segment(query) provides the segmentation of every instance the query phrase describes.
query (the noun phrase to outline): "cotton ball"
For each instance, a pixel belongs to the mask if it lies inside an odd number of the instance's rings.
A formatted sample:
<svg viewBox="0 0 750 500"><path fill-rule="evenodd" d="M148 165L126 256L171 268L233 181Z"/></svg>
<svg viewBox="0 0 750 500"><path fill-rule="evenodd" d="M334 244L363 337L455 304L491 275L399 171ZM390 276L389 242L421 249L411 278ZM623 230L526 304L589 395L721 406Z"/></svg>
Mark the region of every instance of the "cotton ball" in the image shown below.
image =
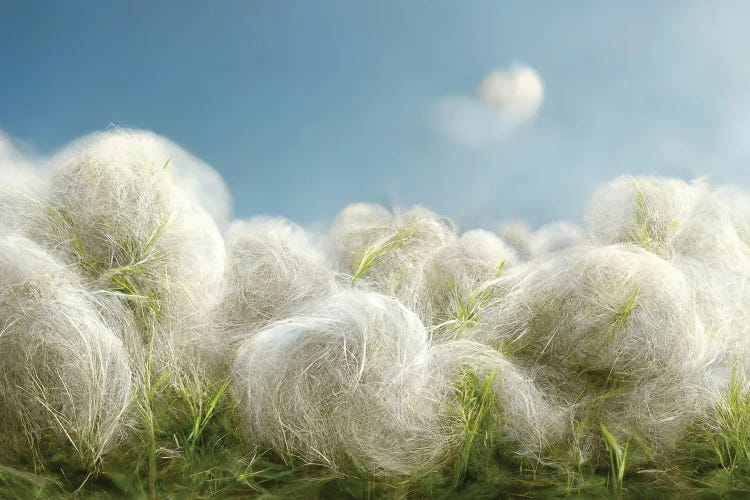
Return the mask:
<svg viewBox="0 0 750 500"><path fill-rule="evenodd" d="M0 220L0 231L8 233L22 233L31 216L36 211L35 200L37 196L37 187L39 183L35 182L36 177L33 174L28 176L24 175L18 176L14 176L12 180L4 181L0 174L0 213L2 213Z"/></svg>
<svg viewBox="0 0 750 500"><path fill-rule="evenodd" d="M742 225L742 221L732 213L730 207L719 194L710 192L704 194L696 204L689 219L685 223L682 229L676 236L674 242L674 252L679 255L695 259L712 264L720 263L730 269L740 272L750 273L750 248L738 230Z"/></svg>
<svg viewBox="0 0 750 500"><path fill-rule="evenodd" d="M338 214L330 230L329 238L331 247L330 251L333 262L341 271L349 272L359 266L361 253L369 246L389 231L393 223L393 215L386 208L376 204L362 203L357 203L348 206Z"/></svg>
<svg viewBox="0 0 750 500"><path fill-rule="evenodd" d="M585 239L585 235L583 229L579 226L568 221L558 221L543 225L534 232L534 255L552 254L584 243Z"/></svg>
<svg viewBox="0 0 750 500"><path fill-rule="evenodd" d="M0 131L0 211L3 215L0 219L0 230L10 233L17 233L23 231L30 215L35 210L34 201L39 196L39 192L45 182L45 170L37 164L37 161L16 142Z"/></svg>
<svg viewBox="0 0 750 500"><path fill-rule="evenodd" d="M559 443L567 433L570 411L552 400L522 369L497 351L483 344L467 340L458 340L441 343L433 347L434 369L439 370L439 376L433 376L432 383L436 380L460 391L461 376L466 374L467 370L481 379L490 375L494 376L492 387L496 412L495 431L502 439L502 446L513 455L539 458L553 445Z"/></svg>
<svg viewBox="0 0 750 500"><path fill-rule="evenodd" d="M750 274L736 271L721 261L708 262L689 257L677 256L673 262L688 278L695 296L696 308L704 325L707 339L716 359L712 365L712 374L716 379L718 385L724 387L729 385L734 367L740 368L746 373L750 374L750 292Z"/></svg>
<svg viewBox="0 0 750 500"><path fill-rule="evenodd" d="M218 172L204 162L173 142L150 131L120 128L105 132L95 132L77 139L52 156L48 162L52 164L68 164L75 161L88 150L105 145L114 136L129 138L133 141L140 143L139 148L149 149L151 157L160 158L163 163L168 162L167 174L181 191L189 192L192 199L202 206L211 215L218 226L223 229L228 225L232 207L232 200L228 188Z"/></svg>
<svg viewBox="0 0 750 500"><path fill-rule="evenodd" d="M414 296L421 284L421 272L426 262L439 248L455 239L455 230L450 222L421 207L416 207L390 216L379 207L371 205L355 205L347 208L338 216L331 229L331 240L334 247L332 252L334 261L340 265L343 272L351 276L350 281L358 286L398 297L405 301Z"/></svg>
<svg viewBox="0 0 750 500"><path fill-rule="evenodd" d="M488 313L488 335L482 337L484 341L543 365L570 371L563 379L570 393L589 403L595 400L602 406L602 413L611 417L622 415L620 421L609 421L608 427L620 426L641 433L660 445L669 445L686 425L712 402L706 398L714 394L705 369L713 361L713 354L695 306L693 291L684 274L664 260L640 248L614 245L596 248L579 248L539 262L514 288L496 309ZM667 413L660 415L643 411L663 407ZM663 405L668 398L673 404Z"/></svg>
<svg viewBox="0 0 750 500"><path fill-rule="evenodd" d="M700 182L688 184L680 180L650 177L633 178L629 177L621 177L601 188L596 192L588 210L588 216L594 239L597 243L604 245L616 243L633 243L661 256L668 257L673 254L675 239L691 216L696 205L705 194L706 186Z"/></svg>
<svg viewBox="0 0 750 500"><path fill-rule="evenodd" d="M303 314L278 322L249 338L240 348L235 361L233 373L234 392L244 416L245 430L250 437L283 453L291 453L312 462L325 464L334 468L353 464L375 475L408 475L431 469L440 460L449 444L448 438L435 430L438 414L435 400L420 392L429 388L420 375L415 380L405 374L425 374L429 363L427 334L419 319L394 299L368 292L348 291L334 296Z"/></svg>
<svg viewBox="0 0 750 500"><path fill-rule="evenodd" d="M484 230L473 230L465 233L459 238L440 248L430 259L425 268L426 273L431 275L428 280L430 284L461 283L473 288L496 277L516 263L517 259L516 252L494 234Z"/></svg>
<svg viewBox="0 0 750 500"><path fill-rule="evenodd" d="M9 446L22 452L28 446L37 446L52 438L70 442L83 462L95 464L121 433L120 420L129 402L131 378L128 358L122 343L105 323L102 317L87 299L88 294L76 284L74 276L31 241L18 236L1 236L0 241L0 275L4 284L0 289L0 410L3 416L3 438Z"/></svg>
<svg viewBox="0 0 750 500"><path fill-rule="evenodd" d="M144 335L141 329L138 319L133 316L132 311L121 299L117 294L106 291L98 290L94 291L85 291L87 300L100 316L104 323L121 342L124 349L127 354L131 368L136 377L140 376L145 367L148 350L144 348ZM81 286L80 280L77 276L77 286Z"/></svg>
<svg viewBox="0 0 750 500"><path fill-rule="evenodd" d="M728 211L731 216L738 234L746 244L750 244L750 194L733 186L719 186L714 191L716 197L722 200Z"/></svg>
<svg viewBox="0 0 750 500"><path fill-rule="evenodd" d="M505 224L500 230L500 235L504 242L516 250L522 260L528 260L539 256L558 252L585 242L585 234L582 228L570 221L558 221L543 225L533 232L527 224L516 221Z"/></svg>
<svg viewBox="0 0 750 500"><path fill-rule="evenodd" d="M219 308L221 318L232 339L240 339L255 332L273 321L285 318L309 302L314 302L334 293L337 287L333 272L328 268L323 253L314 243L311 235L295 224L285 219L260 217L245 221L235 221L230 227L226 237L228 250L225 289Z"/></svg>
<svg viewBox="0 0 750 500"><path fill-rule="evenodd" d="M465 260L471 280L477 283L496 277L499 268L516 264L517 258L514 250L507 245L498 237L489 231L479 229L465 232L452 244L446 246L443 250L450 248L446 253L456 255L456 258Z"/></svg>
<svg viewBox="0 0 750 500"><path fill-rule="evenodd" d="M595 196L589 212L589 216L595 241L603 244L614 243L634 243L667 259L683 256L707 262L720 261L732 269L742 272L750 272L750 250L741 233L744 229L741 198L737 196L724 196L725 190L713 193L703 181L687 184L677 179L643 178L621 178L601 189Z"/></svg>
<svg viewBox="0 0 750 500"><path fill-rule="evenodd" d="M499 232L501 239L512 248L513 248L521 260L529 260L535 253L534 237L533 232L529 226L525 223L520 221L511 221L504 224L501 228Z"/></svg>
<svg viewBox="0 0 750 500"><path fill-rule="evenodd" d="M654 364L682 361L684 355L703 352L703 330L694 308L691 288L684 275L669 263L637 247L613 246L580 249L547 259L531 271L508 296L501 319L509 321L498 326L495 333L506 340L514 350L535 352L537 356L548 356L568 364L625 375L653 370Z"/></svg>
<svg viewBox="0 0 750 500"><path fill-rule="evenodd" d="M81 150L69 155L70 160L56 168L34 236L65 262L79 266L89 290L106 290L117 294L130 309L141 327L145 345L153 337L160 364L177 365L191 359L188 369L196 366L194 353L216 340L210 333L210 313L218 301L224 266L225 253L223 240L212 218L191 193L182 188L172 173L172 160L160 142L152 135L126 131L98 134ZM178 371L177 366L168 366L167 371Z"/></svg>
<svg viewBox="0 0 750 500"><path fill-rule="evenodd" d="M482 293L481 286L499 276L517 261L516 252L491 232L483 230L473 230L465 233L458 239L440 248L427 262L423 271L423 281L420 295L413 296L412 307L419 312L426 324L434 326L437 337L453 337L458 335L463 328L470 325L476 308L490 298L487 293Z"/></svg>

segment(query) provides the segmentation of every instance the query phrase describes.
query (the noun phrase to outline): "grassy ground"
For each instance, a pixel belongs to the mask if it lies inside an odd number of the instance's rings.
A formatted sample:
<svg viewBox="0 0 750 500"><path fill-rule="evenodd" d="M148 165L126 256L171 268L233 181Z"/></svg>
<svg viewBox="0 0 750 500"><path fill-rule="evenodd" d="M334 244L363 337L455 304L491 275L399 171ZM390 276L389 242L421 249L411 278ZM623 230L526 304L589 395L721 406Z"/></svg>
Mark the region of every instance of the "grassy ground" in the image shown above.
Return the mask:
<svg viewBox="0 0 750 500"><path fill-rule="evenodd" d="M272 498L445 498L562 497L615 498L623 496L655 498L672 497L695 498L750 497L750 397L734 383L717 409L718 418L696 424L676 455L652 464L644 460L630 443L619 443L602 427L602 440L609 458L602 467L555 467L519 461L500 453L504 447L488 432L493 416L487 412L483 395L487 382L468 376L458 394L465 412L466 445L443 471L408 481L375 479L357 470L334 471L267 453L256 452L237 435L237 417L225 384L217 384L200 394L166 385L159 379L143 386L129 436L95 465L84 465L74 459L75 455L69 447L38 442L37 460L0 463L0 498L65 498L77 495L82 498L218 498L254 496Z"/></svg>

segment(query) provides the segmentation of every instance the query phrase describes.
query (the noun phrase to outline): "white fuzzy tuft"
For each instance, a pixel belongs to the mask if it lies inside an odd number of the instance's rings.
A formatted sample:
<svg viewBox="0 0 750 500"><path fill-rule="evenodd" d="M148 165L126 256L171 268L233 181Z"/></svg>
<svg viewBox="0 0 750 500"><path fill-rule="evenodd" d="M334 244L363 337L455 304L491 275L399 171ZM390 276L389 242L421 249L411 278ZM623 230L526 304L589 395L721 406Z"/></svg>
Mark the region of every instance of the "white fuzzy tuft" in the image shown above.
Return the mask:
<svg viewBox="0 0 750 500"><path fill-rule="evenodd" d="M228 258L224 293L219 309L219 314L232 344L257 331L271 322L286 318L307 303L316 301L334 293L337 287L333 271L328 268L324 255L306 231L289 220L259 217L248 221L234 221L227 234Z"/></svg>
<svg viewBox="0 0 750 500"><path fill-rule="evenodd" d="M131 376L127 353L121 342L89 299L91 295L78 285L75 276L29 240L16 236L0 236L0 375L0 413L3 423L2 438L10 447L22 451L46 442L52 436L70 442L82 460L90 464L95 463L119 436L121 417L129 403Z"/></svg>

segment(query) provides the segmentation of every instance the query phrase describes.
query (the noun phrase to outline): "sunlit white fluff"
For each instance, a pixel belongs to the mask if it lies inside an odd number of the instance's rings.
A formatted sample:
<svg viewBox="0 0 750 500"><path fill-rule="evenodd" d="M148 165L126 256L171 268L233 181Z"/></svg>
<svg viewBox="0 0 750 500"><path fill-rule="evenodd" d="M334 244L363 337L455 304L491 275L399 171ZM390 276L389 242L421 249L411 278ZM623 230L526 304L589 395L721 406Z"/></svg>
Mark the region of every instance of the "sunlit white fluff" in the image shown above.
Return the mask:
<svg viewBox="0 0 750 500"><path fill-rule="evenodd" d="M635 433L649 439L655 447L673 445L690 422L709 409L719 395L712 370L721 368L715 347L707 336L688 278L676 267L642 248L616 245L590 248L581 247L538 262L513 288L501 304L486 312L484 341L506 351L512 352L546 369L556 382L543 385L560 394L569 393L571 402L581 403L584 407L601 406L603 422L619 434Z"/></svg>
<svg viewBox="0 0 750 500"><path fill-rule="evenodd" d="M170 373L201 365L194 360L199 351L213 351L216 343L210 314L218 300L223 275L225 255L223 240L213 219L192 192L184 188L173 171L180 168L161 139L151 134L125 130L116 130L87 138L83 143L57 156L47 194L39 201L39 213L30 223L29 234L65 262L78 267L88 289L114 292L130 310L141 329L145 347L153 337L159 362ZM185 367L186 359L193 360Z"/></svg>
<svg viewBox="0 0 750 500"><path fill-rule="evenodd" d="M332 297L296 316L276 323L253 336L240 347L233 370L234 390L244 417L245 431L250 438L310 461L339 468L354 464L376 475L406 475L423 473L448 463L465 438L458 417L456 386L463 369L479 373L495 372L494 399L506 419L497 421L497 431L505 437L515 453L537 453L562 433L562 413L554 411L534 385L498 353L487 346L466 341L431 346L425 329L416 315L392 298L370 292L350 291Z"/></svg>
<svg viewBox="0 0 750 500"><path fill-rule="evenodd" d="M378 205L356 204L344 209L335 220L330 231L331 252L332 260L339 270L349 276L350 282L359 287L395 296L408 304L419 291L422 284L422 272L429 258L443 246L456 238L455 230L451 222L421 207L391 213Z"/></svg>
<svg viewBox="0 0 750 500"><path fill-rule="evenodd" d="M131 372L127 353L121 341L91 301L92 295L81 287L75 276L31 241L17 236L0 236L0 384L0 438L8 452L28 453L40 446L50 445L50 440L69 443L83 462L92 465L115 443L122 429L121 418L130 400Z"/></svg>
<svg viewBox="0 0 750 500"><path fill-rule="evenodd" d="M228 253L223 297L219 307L219 318L233 343L252 334L272 321L284 319L309 302L318 300L334 293L337 287L333 271L328 267L324 254L307 231L286 219L259 217L246 221L235 221L229 229L226 238Z"/></svg>

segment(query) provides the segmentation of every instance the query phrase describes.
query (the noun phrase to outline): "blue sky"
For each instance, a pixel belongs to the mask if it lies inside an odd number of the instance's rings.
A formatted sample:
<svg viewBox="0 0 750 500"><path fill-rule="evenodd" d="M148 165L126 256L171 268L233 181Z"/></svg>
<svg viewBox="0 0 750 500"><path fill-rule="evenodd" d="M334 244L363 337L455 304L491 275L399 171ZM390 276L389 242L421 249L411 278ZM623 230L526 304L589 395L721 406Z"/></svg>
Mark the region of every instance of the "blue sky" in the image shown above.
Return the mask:
<svg viewBox="0 0 750 500"><path fill-rule="evenodd" d="M580 219L593 188L617 175L649 173L687 178L708 174L717 182L750 185L750 66L747 62L749 4L738 2L559 2L353 1L77 2L0 2L0 129L45 154L84 134L113 124L151 130L168 137L215 167L223 175L233 195L236 215L279 214L307 225L325 223L350 201L372 201L402 206L418 203L455 219L462 228L493 227L506 218L522 218L534 225L560 218ZM435 126L435 106L446 96L471 95L485 73L518 63L533 67L544 81L545 98L535 119L492 144L472 148L455 141Z"/></svg>

